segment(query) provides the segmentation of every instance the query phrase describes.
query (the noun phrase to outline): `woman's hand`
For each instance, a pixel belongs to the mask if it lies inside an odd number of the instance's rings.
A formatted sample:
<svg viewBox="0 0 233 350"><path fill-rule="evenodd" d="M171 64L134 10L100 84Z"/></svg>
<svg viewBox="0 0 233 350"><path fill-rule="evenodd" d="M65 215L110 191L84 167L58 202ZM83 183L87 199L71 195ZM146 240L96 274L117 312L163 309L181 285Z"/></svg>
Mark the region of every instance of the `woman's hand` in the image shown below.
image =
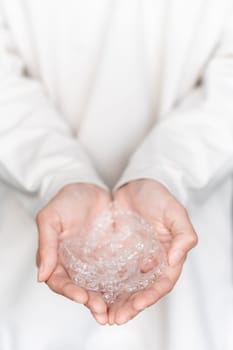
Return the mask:
<svg viewBox="0 0 233 350"><path fill-rule="evenodd" d="M37 256L37 262L39 267L38 280L41 282L46 282L49 287L55 292L79 303L84 304L88 307L97 321L102 324L107 323L107 307L100 294L93 292L89 292L79 287L73 283L63 267L59 262L58 255L58 245L60 239L69 238L76 235L79 230L83 232L93 220L98 213L106 209L111 201L111 197L109 193L102 189L96 186L87 184L72 184L66 186L38 213L37 220L39 235L39 246Z"/></svg>
<svg viewBox="0 0 233 350"><path fill-rule="evenodd" d="M124 296L109 309L109 324L122 324L128 321L134 317L141 311L147 307L155 303L161 298L172 290L181 273L184 262L188 252L197 244L198 239L187 213L183 206L177 201L163 185L154 180L138 180L133 181L122 187L115 193L115 198L120 208L135 211L146 220L152 224L157 234L167 253L168 263L161 278L144 291L140 291L129 296Z"/></svg>

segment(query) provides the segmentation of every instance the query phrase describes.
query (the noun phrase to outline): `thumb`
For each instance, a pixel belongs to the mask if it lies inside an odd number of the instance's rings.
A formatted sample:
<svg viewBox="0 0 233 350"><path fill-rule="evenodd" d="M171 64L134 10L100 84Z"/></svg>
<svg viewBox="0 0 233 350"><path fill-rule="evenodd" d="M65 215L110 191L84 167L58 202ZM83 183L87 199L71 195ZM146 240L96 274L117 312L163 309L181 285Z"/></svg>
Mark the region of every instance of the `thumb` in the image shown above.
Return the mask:
<svg viewBox="0 0 233 350"><path fill-rule="evenodd" d="M39 264L38 279L39 282L43 282L47 281L54 270L57 264L58 255L57 250L58 252L58 238L59 230L52 224L48 220L48 215L45 216L39 215L37 221L39 236L38 259Z"/></svg>
<svg viewBox="0 0 233 350"><path fill-rule="evenodd" d="M180 206L179 210L173 211L173 217L169 229L172 235L172 243L168 253L168 261L170 266L175 266L181 262L185 258L187 254L191 249L195 247L198 242L198 238L196 233L192 225L188 215L185 209Z"/></svg>

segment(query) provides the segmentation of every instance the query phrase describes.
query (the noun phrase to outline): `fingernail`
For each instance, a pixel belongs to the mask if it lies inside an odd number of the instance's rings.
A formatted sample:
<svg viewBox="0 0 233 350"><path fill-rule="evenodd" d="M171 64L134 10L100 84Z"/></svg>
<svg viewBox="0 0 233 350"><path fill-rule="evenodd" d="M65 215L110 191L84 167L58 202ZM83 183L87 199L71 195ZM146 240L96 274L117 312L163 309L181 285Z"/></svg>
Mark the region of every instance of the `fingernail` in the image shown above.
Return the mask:
<svg viewBox="0 0 233 350"><path fill-rule="evenodd" d="M170 266L174 266L181 262L181 260L182 260L184 256L184 252L180 251L182 250L177 249L172 252L171 252L169 260L169 264Z"/></svg>

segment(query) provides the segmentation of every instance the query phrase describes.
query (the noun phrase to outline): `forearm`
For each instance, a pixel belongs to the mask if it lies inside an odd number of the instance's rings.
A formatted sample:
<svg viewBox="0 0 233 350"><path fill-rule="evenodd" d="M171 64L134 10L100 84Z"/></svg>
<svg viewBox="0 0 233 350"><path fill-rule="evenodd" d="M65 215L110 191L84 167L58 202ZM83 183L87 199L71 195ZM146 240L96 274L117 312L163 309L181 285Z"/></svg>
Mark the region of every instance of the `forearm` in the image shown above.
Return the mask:
<svg viewBox="0 0 233 350"><path fill-rule="evenodd" d="M228 175L232 172L233 166L233 106L232 102L233 90L233 30L231 21L227 26L218 48L206 67L201 77L201 85L196 89L199 93L198 102L193 105L184 102L176 107L157 125L153 129L131 158L125 172L116 187L134 179L149 178L158 180L168 187L173 194L185 205L192 196L206 197L208 190L211 190Z"/></svg>
<svg viewBox="0 0 233 350"><path fill-rule="evenodd" d="M71 129L63 117L55 108L46 94L41 83L33 77L27 77L25 64L10 40L10 34L4 23L0 21L0 116L0 179L22 191L33 193L38 192L44 201L48 201L60 188L69 183L78 182L85 182L92 183L105 187L95 171L80 144L72 135Z"/></svg>

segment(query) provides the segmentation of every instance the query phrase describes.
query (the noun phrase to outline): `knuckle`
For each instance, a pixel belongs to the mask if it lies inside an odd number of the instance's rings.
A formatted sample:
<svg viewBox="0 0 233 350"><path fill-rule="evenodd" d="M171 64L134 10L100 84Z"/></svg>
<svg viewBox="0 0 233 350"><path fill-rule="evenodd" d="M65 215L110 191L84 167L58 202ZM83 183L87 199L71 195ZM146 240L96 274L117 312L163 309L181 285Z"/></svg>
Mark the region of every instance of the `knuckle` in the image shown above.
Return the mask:
<svg viewBox="0 0 233 350"><path fill-rule="evenodd" d="M38 225L39 224L47 218L47 211L45 209L41 209L43 210L40 210L36 217L36 221Z"/></svg>
<svg viewBox="0 0 233 350"><path fill-rule="evenodd" d="M69 283L65 283L62 287L62 293L63 295L68 297L70 294L71 285Z"/></svg>
<svg viewBox="0 0 233 350"><path fill-rule="evenodd" d="M198 238L196 234L192 234L194 235L190 236L190 241L189 239L190 244L192 247L196 246L198 242Z"/></svg>

